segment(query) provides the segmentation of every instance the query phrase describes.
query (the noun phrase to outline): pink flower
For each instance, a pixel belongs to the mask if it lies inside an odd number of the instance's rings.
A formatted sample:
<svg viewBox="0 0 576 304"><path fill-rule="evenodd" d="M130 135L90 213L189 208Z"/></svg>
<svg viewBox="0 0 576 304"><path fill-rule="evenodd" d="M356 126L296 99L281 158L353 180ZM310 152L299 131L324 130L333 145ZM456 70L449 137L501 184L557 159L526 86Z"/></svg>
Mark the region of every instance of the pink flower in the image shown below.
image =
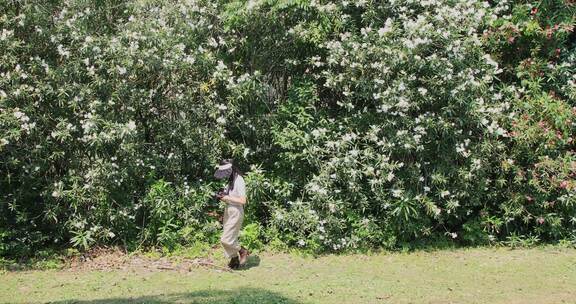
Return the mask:
<svg viewBox="0 0 576 304"><path fill-rule="evenodd" d="M564 180L564 182L563 180L560 184L560 188L566 189L568 185L568 182Z"/></svg>
<svg viewBox="0 0 576 304"><path fill-rule="evenodd" d="M540 217L537 219L537 222L540 224L544 224L545 220L544 218Z"/></svg>

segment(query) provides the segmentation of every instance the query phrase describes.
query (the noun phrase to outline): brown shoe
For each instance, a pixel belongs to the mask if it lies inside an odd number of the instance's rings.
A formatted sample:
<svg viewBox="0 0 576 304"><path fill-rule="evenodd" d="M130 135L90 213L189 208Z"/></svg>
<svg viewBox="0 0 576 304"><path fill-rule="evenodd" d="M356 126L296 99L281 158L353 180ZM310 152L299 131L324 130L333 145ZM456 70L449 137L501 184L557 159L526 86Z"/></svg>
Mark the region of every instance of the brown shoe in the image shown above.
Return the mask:
<svg viewBox="0 0 576 304"><path fill-rule="evenodd" d="M228 267L231 269L235 270L239 268L240 264L239 262L239 258L240 257L236 256L232 258L231 259L229 263L228 262Z"/></svg>
<svg viewBox="0 0 576 304"><path fill-rule="evenodd" d="M239 252L239 257L240 255L239 261L240 265L245 265L245 264L247 261L248 255L249 257L249 252L246 248L242 247L241 248Z"/></svg>

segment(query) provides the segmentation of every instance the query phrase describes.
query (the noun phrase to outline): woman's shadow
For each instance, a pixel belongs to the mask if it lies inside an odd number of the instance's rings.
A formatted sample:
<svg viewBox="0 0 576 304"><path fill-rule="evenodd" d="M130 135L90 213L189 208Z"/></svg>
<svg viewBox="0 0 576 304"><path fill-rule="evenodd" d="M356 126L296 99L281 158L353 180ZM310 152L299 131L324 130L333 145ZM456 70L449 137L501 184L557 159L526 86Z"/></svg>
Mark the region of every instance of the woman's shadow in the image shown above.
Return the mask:
<svg viewBox="0 0 576 304"><path fill-rule="evenodd" d="M260 264L260 257L257 255L249 255L245 264L238 269L239 270L247 270L254 267L258 267Z"/></svg>

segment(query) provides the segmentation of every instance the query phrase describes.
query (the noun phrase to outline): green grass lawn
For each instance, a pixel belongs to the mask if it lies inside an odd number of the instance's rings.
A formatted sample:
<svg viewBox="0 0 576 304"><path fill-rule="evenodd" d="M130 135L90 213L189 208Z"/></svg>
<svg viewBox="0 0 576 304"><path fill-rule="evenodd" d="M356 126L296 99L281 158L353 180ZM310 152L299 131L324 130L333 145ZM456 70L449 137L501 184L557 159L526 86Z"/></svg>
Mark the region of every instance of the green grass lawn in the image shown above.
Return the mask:
<svg viewBox="0 0 576 304"><path fill-rule="evenodd" d="M383 253L375 255L358 255L326 256L315 258L284 254L272 254L262 253L252 257L248 268L237 272L224 272L213 269L194 269L189 272L161 271L82 271L62 270L7 272L0 275L0 303L243 303L576 303L576 250L552 247L529 249L481 248L408 253Z"/></svg>

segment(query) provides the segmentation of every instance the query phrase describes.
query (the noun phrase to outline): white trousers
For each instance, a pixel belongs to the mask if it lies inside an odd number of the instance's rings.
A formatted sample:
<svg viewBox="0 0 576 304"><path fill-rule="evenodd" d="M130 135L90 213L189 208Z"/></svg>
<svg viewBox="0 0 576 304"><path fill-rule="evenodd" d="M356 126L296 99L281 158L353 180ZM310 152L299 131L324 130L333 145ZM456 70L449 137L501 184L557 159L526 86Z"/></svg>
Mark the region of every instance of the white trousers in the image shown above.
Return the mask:
<svg viewBox="0 0 576 304"><path fill-rule="evenodd" d="M243 206L240 206L228 204L224 211L223 220L223 233L221 237L221 243L225 251L225 253L228 258L232 258L238 256L238 253L241 248L238 239L239 235L242 225L244 214Z"/></svg>

